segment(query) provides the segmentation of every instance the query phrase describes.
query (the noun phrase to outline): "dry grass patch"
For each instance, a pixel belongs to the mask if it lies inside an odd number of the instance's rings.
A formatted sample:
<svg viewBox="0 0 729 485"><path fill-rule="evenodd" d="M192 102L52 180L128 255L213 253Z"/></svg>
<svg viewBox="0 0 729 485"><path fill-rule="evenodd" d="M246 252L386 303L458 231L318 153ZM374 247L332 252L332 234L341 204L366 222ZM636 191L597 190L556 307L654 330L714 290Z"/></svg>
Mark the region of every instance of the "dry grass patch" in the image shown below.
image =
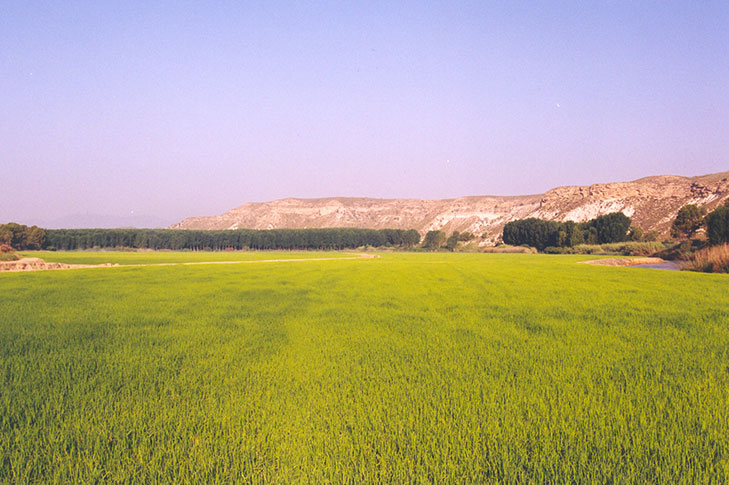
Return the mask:
<svg viewBox="0 0 729 485"><path fill-rule="evenodd" d="M719 273L725 273L729 272L729 244L722 244L724 245L714 246L700 250L695 253L691 261L687 264L686 269L696 271Z"/></svg>

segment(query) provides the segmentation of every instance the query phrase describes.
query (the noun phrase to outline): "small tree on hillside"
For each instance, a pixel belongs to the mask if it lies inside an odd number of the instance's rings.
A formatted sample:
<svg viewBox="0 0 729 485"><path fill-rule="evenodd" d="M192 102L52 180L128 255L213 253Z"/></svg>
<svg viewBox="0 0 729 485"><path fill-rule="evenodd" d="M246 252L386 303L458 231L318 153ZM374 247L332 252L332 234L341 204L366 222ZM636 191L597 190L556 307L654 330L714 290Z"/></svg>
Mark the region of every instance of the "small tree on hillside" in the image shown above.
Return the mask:
<svg viewBox="0 0 729 485"><path fill-rule="evenodd" d="M441 247L446 240L446 236L444 232L435 230L427 232L425 237L423 247L430 249L437 249Z"/></svg>
<svg viewBox="0 0 729 485"><path fill-rule="evenodd" d="M457 246L459 241L459 233L458 231L454 231L450 237L449 236L446 242L446 246L449 250L453 251Z"/></svg>
<svg viewBox="0 0 729 485"><path fill-rule="evenodd" d="M628 235L629 240L632 241L639 241L643 240L644 233L643 229L639 226L631 226Z"/></svg>
<svg viewBox="0 0 729 485"><path fill-rule="evenodd" d="M680 208L674 221L671 228L671 237L684 237L688 239L693 237L698 229L703 225L704 217L704 211L694 204L689 204Z"/></svg>
<svg viewBox="0 0 729 485"><path fill-rule="evenodd" d="M729 203L711 212L706 218L706 222L707 234L709 241L712 245L716 245L729 242Z"/></svg>
<svg viewBox="0 0 729 485"><path fill-rule="evenodd" d="M616 212L597 217L589 222L590 228L595 228L597 235L597 243L600 244L612 243L625 241L631 224L631 219L620 212Z"/></svg>
<svg viewBox="0 0 729 485"><path fill-rule="evenodd" d="M417 245L420 241L420 235L415 229L411 229L404 232L402 240L405 247L411 247Z"/></svg>

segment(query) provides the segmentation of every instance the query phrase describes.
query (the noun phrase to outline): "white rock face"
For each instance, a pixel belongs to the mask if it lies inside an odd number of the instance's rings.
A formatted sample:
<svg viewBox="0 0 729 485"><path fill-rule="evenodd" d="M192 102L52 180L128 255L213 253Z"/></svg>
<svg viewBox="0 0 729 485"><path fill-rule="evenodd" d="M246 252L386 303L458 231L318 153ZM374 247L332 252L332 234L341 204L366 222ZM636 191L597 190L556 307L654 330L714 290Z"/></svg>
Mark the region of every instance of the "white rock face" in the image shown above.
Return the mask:
<svg viewBox="0 0 729 485"><path fill-rule="evenodd" d="M297 199L291 198L262 203L248 203L218 216L188 218L170 228L202 230L248 228L257 229L343 227L417 229L422 235L431 230L471 232L483 238L482 242L493 243L499 238L503 227L509 221L533 217L553 220L582 222L607 213L620 211L632 218L634 223L647 231L655 230L666 234L680 206L693 203L711 210L729 199L729 172L696 177L661 176L644 178L632 182L560 187L543 194L511 197L475 196L437 200L349 198Z"/></svg>

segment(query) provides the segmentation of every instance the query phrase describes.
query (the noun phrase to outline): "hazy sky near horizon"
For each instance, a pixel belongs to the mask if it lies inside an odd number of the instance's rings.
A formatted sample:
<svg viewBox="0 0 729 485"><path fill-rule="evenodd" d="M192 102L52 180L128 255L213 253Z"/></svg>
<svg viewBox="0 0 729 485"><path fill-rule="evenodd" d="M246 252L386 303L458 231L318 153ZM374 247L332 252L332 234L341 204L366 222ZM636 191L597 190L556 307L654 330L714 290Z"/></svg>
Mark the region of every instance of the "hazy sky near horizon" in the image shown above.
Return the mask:
<svg viewBox="0 0 729 485"><path fill-rule="evenodd" d="M656 174L696 175L729 170L729 5L726 1L680 2L238 2L35 2L5 1L0 4L0 222L48 221L73 214L150 215L170 223L188 216L217 214L246 202L292 197L346 196L444 198L468 195L540 193L555 186L630 180Z"/></svg>

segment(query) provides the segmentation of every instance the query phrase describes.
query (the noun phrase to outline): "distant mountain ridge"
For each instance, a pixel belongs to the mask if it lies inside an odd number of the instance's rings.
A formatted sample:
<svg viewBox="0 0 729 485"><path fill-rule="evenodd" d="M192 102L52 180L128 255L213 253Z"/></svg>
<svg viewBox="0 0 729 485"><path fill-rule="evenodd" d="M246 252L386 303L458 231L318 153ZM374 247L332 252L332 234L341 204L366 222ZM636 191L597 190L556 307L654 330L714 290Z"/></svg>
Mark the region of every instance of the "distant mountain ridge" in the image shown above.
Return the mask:
<svg viewBox="0 0 729 485"><path fill-rule="evenodd" d="M148 215L116 215L90 214L73 214L50 220L36 220L20 221L25 224L32 225L36 225L48 229L72 229L95 228L156 228L163 227L169 224L171 220Z"/></svg>
<svg viewBox="0 0 729 485"><path fill-rule="evenodd" d="M260 203L248 203L217 216L188 218L169 227L176 229L193 229L212 230L246 228L255 229L344 227L417 229L422 235L431 230L470 232L483 237L488 242L496 242L506 222L532 217L553 220L582 222L606 213L622 211L646 231L657 231L666 235L679 208L686 204L696 204L711 210L729 199L729 171L696 177L666 176L652 176L629 182L557 187L543 194L519 196L471 196L438 200L404 199L386 199L339 197L308 199L290 198Z"/></svg>

